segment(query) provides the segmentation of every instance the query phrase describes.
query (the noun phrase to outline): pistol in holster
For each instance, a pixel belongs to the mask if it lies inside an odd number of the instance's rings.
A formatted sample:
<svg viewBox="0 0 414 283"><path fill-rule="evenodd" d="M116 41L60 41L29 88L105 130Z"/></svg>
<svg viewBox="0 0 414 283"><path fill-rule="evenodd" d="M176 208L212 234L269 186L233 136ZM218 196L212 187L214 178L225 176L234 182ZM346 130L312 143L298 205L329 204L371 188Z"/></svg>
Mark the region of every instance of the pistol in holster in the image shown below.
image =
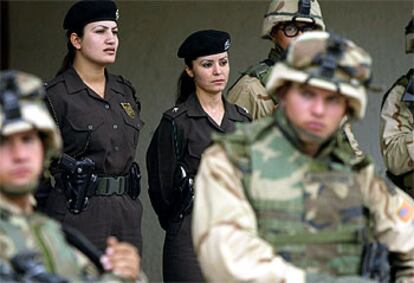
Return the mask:
<svg viewBox="0 0 414 283"><path fill-rule="evenodd" d="M88 158L77 160L64 153L59 163L60 168L63 169L62 178L65 194L67 198L67 205L70 212L74 214L79 214L87 207L90 195L93 195L95 189L97 184L97 175L94 173L95 169L95 162Z"/></svg>
<svg viewBox="0 0 414 283"><path fill-rule="evenodd" d="M135 162L133 162L129 172L128 179L128 189L127 187L128 194L131 198L135 200L140 194L141 190L140 179L141 181L141 174L139 165Z"/></svg>
<svg viewBox="0 0 414 283"><path fill-rule="evenodd" d="M193 178L189 176L188 172L183 164L179 164L176 169L174 177L174 193L175 197L174 206L173 221L177 222L183 219L185 215L189 214L192 209L194 197L194 184Z"/></svg>
<svg viewBox="0 0 414 283"><path fill-rule="evenodd" d="M361 265L361 275L366 278L373 279L380 283L390 283L390 272L391 271L389 263L389 252L386 246L378 242L370 242L364 244Z"/></svg>

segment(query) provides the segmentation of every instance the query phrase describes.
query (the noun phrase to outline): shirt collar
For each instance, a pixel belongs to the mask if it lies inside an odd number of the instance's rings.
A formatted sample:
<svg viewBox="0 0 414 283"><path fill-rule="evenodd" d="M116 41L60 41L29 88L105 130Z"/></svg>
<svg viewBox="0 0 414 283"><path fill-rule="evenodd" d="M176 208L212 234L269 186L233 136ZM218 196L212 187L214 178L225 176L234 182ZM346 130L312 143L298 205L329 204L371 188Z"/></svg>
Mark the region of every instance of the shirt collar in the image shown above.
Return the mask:
<svg viewBox="0 0 414 283"><path fill-rule="evenodd" d="M269 59L274 63L278 62L282 60L286 57L286 52L280 45L276 43L274 47L274 48L271 49L269 53L268 58Z"/></svg>
<svg viewBox="0 0 414 283"><path fill-rule="evenodd" d="M188 117L205 117L208 115L207 114L203 109L200 103L196 94L192 93L185 102L185 104L188 108L189 109L187 113ZM226 99L222 96L225 111L224 116L228 119L235 121L243 121L243 120L240 113L238 113L237 108L232 106Z"/></svg>
<svg viewBox="0 0 414 283"><path fill-rule="evenodd" d="M87 88L86 84L82 81L80 77L72 66L67 71L63 73L64 80L65 80L69 95L70 94L75 94Z"/></svg>
<svg viewBox="0 0 414 283"><path fill-rule="evenodd" d="M69 95L70 94L74 94L78 93L83 90L88 89L87 85L84 83L76 71L73 67L70 67L63 75L66 82L67 87ZM115 76L111 74L109 74L106 69L105 71L106 81L106 86L105 90L106 92L111 89L116 92L125 95L124 91L123 90L122 81Z"/></svg>
<svg viewBox="0 0 414 283"><path fill-rule="evenodd" d="M225 115L227 119L232 120L238 122L243 122L244 120L241 113L237 110L237 106L230 103L223 97L223 101L225 110Z"/></svg>
<svg viewBox="0 0 414 283"><path fill-rule="evenodd" d="M187 108L188 106L188 110L187 115L190 117L203 117L207 116L207 113L203 110L201 105L196 94L197 93L192 93L184 103Z"/></svg>
<svg viewBox="0 0 414 283"><path fill-rule="evenodd" d="M125 91L125 84L126 84L121 77L117 76L111 74L105 70L105 74L107 79L106 84L107 91L112 90L125 96L127 94Z"/></svg>

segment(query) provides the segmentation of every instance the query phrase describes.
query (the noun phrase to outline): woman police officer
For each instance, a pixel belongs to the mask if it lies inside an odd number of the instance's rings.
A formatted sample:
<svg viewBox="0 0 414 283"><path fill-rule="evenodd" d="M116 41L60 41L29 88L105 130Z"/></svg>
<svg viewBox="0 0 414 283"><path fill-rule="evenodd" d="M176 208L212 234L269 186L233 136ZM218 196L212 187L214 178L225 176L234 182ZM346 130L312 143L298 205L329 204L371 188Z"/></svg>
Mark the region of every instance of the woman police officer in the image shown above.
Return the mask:
<svg viewBox="0 0 414 283"><path fill-rule="evenodd" d="M201 282L203 278L193 250L191 239L191 213L193 192L192 180L197 172L202 152L211 142L211 134L216 132L223 133L234 131L236 122L245 122L250 121L250 116L241 108L226 101L222 94L228 80L229 70L228 50L230 46L230 37L228 33L215 30L202 30L194 33L187 37L181 45L178 51L178 57L184 58L185 68L178 81L178 94L176 102L176 106L165 112L153 137L147 153L147 163L150 199L162 226L167 232L164 244L163 261L164 281L176 281Z"/></svg>
<svg viewBox="0 0 414 283"><path fill-rule="evenodd" d="M46 204L47 213L66 224L73 226L79 230L100 249L104 249L107 237L113 235L122 240L133 244L141 251L142 246L141 231L142 205L137 197L139 193L139 170L134 160L141 125L140 116L140 105L136 97L134 87L121 76L113 75L107 71L106 66L115 62L119 43L117 22L119 14L116 4L109 0L102 1L80 1L75 3L66 14L63 25L68 39L67 46L68 52L56 77L46 85L48 106L60 129L63 138L64 154L60 161L53 164L51 168L55 181Z"/></svg>

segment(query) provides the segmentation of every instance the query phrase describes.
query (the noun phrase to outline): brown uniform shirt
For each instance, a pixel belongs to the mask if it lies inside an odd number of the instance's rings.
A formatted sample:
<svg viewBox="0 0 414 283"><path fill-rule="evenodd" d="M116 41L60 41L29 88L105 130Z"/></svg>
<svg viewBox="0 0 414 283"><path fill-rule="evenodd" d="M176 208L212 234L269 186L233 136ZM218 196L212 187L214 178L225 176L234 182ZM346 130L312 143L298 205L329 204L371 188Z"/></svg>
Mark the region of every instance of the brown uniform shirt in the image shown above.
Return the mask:
<svg viewBox="0 0 414 283"><path fill-rule="evenodd" d="M104 99L100 97L83 82L74 69L70 68L47 84L47 96L50 108L62 133L64 145L64 152L75 158L88 157L94 161L98 173L104 175L126 175L135 157L135 153L137 145L141 123L139 115L140 111L140 105L134 97L135 91L130 83L121 77L106 73L106 83Z"/></svg>

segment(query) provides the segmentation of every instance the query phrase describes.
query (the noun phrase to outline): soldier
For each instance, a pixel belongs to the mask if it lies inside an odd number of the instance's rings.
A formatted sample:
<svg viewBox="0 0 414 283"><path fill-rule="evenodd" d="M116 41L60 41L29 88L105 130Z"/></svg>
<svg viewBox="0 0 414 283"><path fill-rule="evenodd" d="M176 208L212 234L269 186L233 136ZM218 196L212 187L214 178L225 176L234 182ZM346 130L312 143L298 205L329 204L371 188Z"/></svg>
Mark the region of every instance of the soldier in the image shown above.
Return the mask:
<svg viewBox="0 0 414 283"><path fill-rule="evenodd" d="M136 280L139 271L140 261L136 248L129 244L118 242L115 237L108 238L106 251L102 255L86 240L67 227L65 237L58 223L38 213L33 210L34 199L32 194L37 187L38 179L42 173L49 165L51 158L57 156L61 149L61 139L56 126L42 100L44 94L42 83L39 79L31 75L15 71L0 72L0 234L0 281L39 282L67 282L75 280L79 282L87 279L117 282L130 282ZM105 273L98 277L98 270L87 257L64 240L66 235L69 241L80 246L86 247L89 254L95 256L94 261L98 268L113 273ZM15 272L11 272L11 265Z"/></svg>
<svg viewBox="0 0 414 283"><path fill-rule="evenodd" d="M391 253L396 282L411 282L414 275L414 204L410 197L398 189L390 191L383 182L374 175L374 167L368 158L356 159L347 151L343 151L336 136L340 133L340 123L346 113L352 118L363 118L366 106L366 83L370 76L371 59L366 52L351 42L340 37L323 32L313 32L302 35L289 47L286 61L275 64L266 89L281 102L273 115L239 127L234 134L215 137L216 143L204 153L195 183L196 191L193 219L193 240L203 273L209 281L236 282L372 282L358 275L360 270L367 262L361 260L363 246L375 239L386 245ZM374 266L368 261L368 271Z"/></svg>
<svg viewBox="0 0 414 283"><path fill-rule="evenodd" d="M395 184L406 191L410 196L414 197L414 69L411 68L408 73L400 78L385 95L383 99L381 113L381 148L386 167L388 168L387 174ZM406 53L414 53L414 21L412 18L406 27Z"/></svg>
<svg viewBox="0 0 414 283"><path fill-rule="evenodd" d="M325 25L323 19L321 10L317 0L272 0L263 23L262 38L272 40L276 46L270 52L267 59L251 67L246 71L242 73L242 75L230 89L228 95L228 100L233 103L245 108L251 115L253 119L257 119L271 115L277 104L276 98L268 94L265 88L272 66L285 57L286 49L290 43L294 41L297 37L304 32L318 30L325 30ZM343 121L343 135L337 137L347 142L343 144L345 148L353 152L357 157L362 158L363 154L349 124L346 117Z"/></svg>
<svg viewBox="0 0 414 283"><path fill-rule="evenodd" d="M283 59L287 45L303 32L315 30L325 30L325 25L323 21L321 10L317 0L272 0L267 13L263 21L262 38L270 40L274 43L274 47L270 51L268 58L259 63L248 68L230 89L228 95L229 101L247 109L254 120L266 116L272 113L277 103L266 91L265 86L272 66L277 62Z"/></svg>

